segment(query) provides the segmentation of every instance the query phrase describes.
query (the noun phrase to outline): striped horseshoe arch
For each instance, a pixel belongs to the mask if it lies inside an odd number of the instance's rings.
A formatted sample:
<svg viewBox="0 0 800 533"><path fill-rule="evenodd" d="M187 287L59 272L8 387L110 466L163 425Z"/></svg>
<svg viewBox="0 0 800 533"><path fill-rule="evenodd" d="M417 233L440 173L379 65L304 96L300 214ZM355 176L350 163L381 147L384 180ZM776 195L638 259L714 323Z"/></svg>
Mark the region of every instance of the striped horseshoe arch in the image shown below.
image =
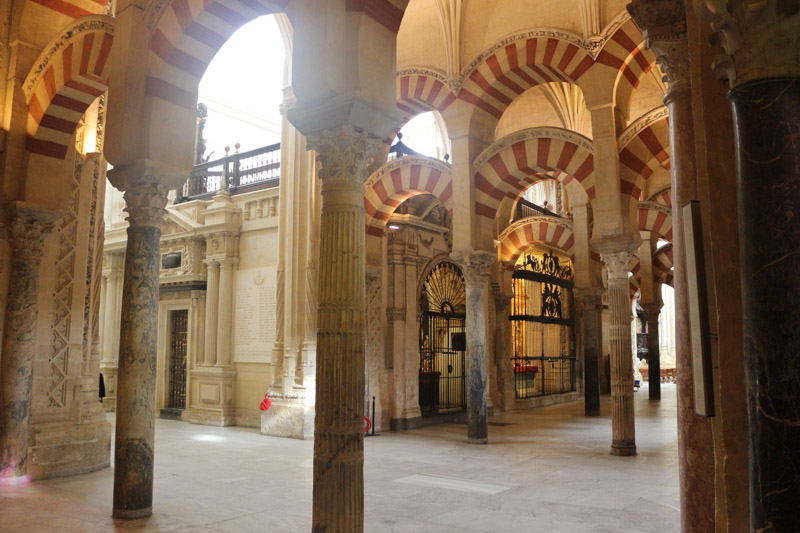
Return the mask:
<svg viewBox="0 0 800 533"><path fill-rule="evenodd" d="M473 166L474 182L476 188L475 213L494 220L503 198L516 199L525 189L545 176L558 179L565 187L572 203L578 205L595 198L595 183L592 141L572 131L556 128L533 128L515 133L499 140L478 156Z"/></svg>
<svg viewBox="0 0 800 533"><path fill-rule="evenodd" d="M631 125L621 137L624 143L619 146L620 159L621 193L639 201L645 182L659 167L669 171L670 165L669 130L668 115L664 113L662 107ZM628 131L635 132L635 135L625 135Z"/></svg>
<svg viewBox="0 0 800 533"><path fill-rule="evenodd" d="M154 22L148 27L151 31L150 48L146 94L188 109L193 108L198 85L208 65L216 53L238 28L260 16L283 12L289 0L217 0L213 1L199 0L155 0L149 8L145 18Z"/></svg>
<svg viewBox="0 0 800 533"><path fill-rule="evenodd" d="M407 199L417 195L430 194L437 198L446 207L452 195L452 173L450 165L436 159L422 156L406 156L389 162L376 171L365 183L366 234L379 237L383 235L386 223L394 211Z"/></svg>
<svg viewBox="0 0 800 533"><path fill-rule="evenodd" d="M422 69L408 69L398 73L397 83L398 106L409 118L433 110L444 111L456 99L456 95L450 89L443 74L433 71Z"/></svg>
<svg viewBox="0 0 800 533"><path fill-rule="evenodd" d="M572 226L568 221L556 217L544 216L536 216L517 221L503 231L499 238L500 260L506 263L508 269L513 269L518 258L526 249L535 244L544 244L560 250L570 257L574 256L574 236Z"/></svg>
<svg viewBox="0 0 800 533"><path fill-rule="evenodd" d="M672 230L672 219L671 208L659 203L647 202L639 202L639 229L656 233L663 239L671 242L673 237Z"/></svg>
<svg viewBox="0 0 800 533"><path fill-rule="evenodd" d="M113 43L114 23L113 18L103 15L90 15L76 20L67 27L62 34L47 46L23 84L23 89L28 100L27 134L26 147L29 152L59 159L65 158L81 117L94 100L108 89L107 81L108 57Z"/></svg>
<svg viewBox="0 0 800 533"><path fill-rule="evenodd" d="M628 110L633 91L638 87L643 77L651 70L655 63L655 55L650 51L645 49L643 35L627 13L625 13L626 20L616 29L598 54L596 62L607 66L616 69L618 72L615 90L615 100L622 109Z"/></svg>
<svg viewBox="0 0 800 533"><path fill-rule="evenodd" d="M671 186L657 192L647 199L647 201L664 205L670 208L672 207L671 190Z"/></svg>
<svg viewBox="0 0 800 533"><path fill-rule="evenodd" d="M673 286L674 277L673 264L673 252L672 243L657 250L653 257L653 266L654 278L661 283Z"/></svg>

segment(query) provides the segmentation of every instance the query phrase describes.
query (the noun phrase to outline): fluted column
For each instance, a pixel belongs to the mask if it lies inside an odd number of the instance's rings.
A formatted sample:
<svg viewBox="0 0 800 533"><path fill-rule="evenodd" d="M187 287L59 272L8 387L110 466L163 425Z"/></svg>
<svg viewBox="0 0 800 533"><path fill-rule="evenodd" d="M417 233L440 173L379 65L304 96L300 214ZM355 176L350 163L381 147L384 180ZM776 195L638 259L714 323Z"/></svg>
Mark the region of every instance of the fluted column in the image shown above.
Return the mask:
<svg viewBox="0 0 800 533"><path fill-rule="evenodd" d="M482 251L466 251L451 253L452 260L460 266L465 279L467 301L466 326L467 353L466 357L468 442L475 444L487 444L488 440L487 385L486 336L487 330L486 326L487 284L491 267L497 259L494 253Z"/></svg>
<svg viewBox="0 0 800 533"><path fill-rule="evenodd" d="M213 260L206 260L207 274L206 302L205 323L205 338L203 366L214 366L217 361L217 330L219 302L220 262Z"/></svg>
<svg viewBox="0 0 800 533"><path fill-rule="evenodd" d="M349 126L342 126L307 139L309 147L317 151L322 167L320 171L322 199L319 269L319 305L317 359L317 385L314 449L313 532L363 532L363 441L365 340L365 221L364 196L365 167L367 155L374 152L380 141L373 139Z"/></svg>
<svg viewBox="0 0 800 533"><path fill-rule="evenodd" d="M234 289L233 270L235 259L224 259L219 262L220 267L219 286L219 299L217 319L217 354L215 366L222 366L226 367L231 365L232 357L232 335L233 325L232 321L233 309L233 301L232 301Z"/></svg>
<svg viewBox="0 0 800 533"><path fill-rule="evenodd" d="M136 182L123 187L128 217L127 241L123 285L116 426L113 517L131 519L146 517L152 515L155 403L159 273L161 228L167 200L167 187L158 183Z"/></svg>
<svg viewBox="0 0 800 533"><path fill-rule="evenodd" d="M38 315L37 302L39 278L39 268L44 249L44 238L51 229L57 214L46 211L32 211L16 216L9 226L10 266L9 287L4 318L3 352L0 358L1 378L0 443L0 484L11 483L26 476L27 469L35 345L36 322Z"/></svg>
<svg viewBox="0 0 800 533"><path fill-rule="evenodd" d="M601 339L602 333L602 297L604 290L600 288L591 288L585 289L575 288L574 293L575 297L583 307L583 319L584 383L585 416L600 416L600 398L599 365L602 343Z"/></svg>
<svg viewBox="0 0 800 533"><path fill-rule="evenodd" d="M628 251L601 253L601 259L606 264L608 275L608 287L610 318L609 336L611 352L610 356L612 409L612 455L625 456L636 455L634 412L633 398L634 390L631 338L631 305L628 275L632 254Z"/></svg>

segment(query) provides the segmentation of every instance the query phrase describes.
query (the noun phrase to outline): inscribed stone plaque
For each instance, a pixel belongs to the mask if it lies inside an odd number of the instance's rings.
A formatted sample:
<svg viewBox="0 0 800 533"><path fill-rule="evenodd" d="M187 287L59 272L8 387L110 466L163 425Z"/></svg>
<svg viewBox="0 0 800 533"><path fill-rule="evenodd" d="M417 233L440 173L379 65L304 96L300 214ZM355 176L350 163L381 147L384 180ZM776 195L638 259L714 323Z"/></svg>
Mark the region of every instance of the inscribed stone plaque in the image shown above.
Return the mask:
<svg viewBox="0 0 800 533"><path fill-rule="evenodd" d="M235 303L234 342L234 358L235 362L267 363L271 361L271 354L275 337L276 315L276 266L269 266L255 269L241 270L237 272Z"/></svg>

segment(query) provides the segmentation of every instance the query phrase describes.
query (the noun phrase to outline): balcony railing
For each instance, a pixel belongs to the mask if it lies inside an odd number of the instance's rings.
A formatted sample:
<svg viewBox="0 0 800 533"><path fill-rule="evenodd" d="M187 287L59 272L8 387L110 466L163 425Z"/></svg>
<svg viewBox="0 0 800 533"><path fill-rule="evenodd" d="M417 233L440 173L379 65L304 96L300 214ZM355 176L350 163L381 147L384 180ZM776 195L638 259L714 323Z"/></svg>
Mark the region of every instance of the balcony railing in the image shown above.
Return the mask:
<svg viewBox="0 0 800 533"><path fill-rule="evenodd" d="M524 199L520 198L517 203L516 212L515 211L514 221L534 216L542 216L542 215L562 218L559 215L545 208L532 203Z"/></svg>
<svg viewBox="0 0 800 533"><path fill-rule="evenodd" d="M233 194L249 190L274 187L279 184L280 176L280 143L245 152L232 154L221 159L200 164L193 167L189 179L184 185L178 202L211 196L223 187Z"/></svg>

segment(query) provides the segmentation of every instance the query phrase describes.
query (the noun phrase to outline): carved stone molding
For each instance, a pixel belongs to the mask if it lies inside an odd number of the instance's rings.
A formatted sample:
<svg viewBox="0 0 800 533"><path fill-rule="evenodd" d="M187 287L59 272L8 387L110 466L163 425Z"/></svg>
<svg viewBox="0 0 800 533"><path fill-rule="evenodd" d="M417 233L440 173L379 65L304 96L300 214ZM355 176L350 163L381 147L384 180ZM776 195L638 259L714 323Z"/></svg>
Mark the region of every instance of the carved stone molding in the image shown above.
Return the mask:
<svg viewBox="0 0 800 533"><path fill-rule="evenodd" d="M695 3L695 10L700 18L710 23L715 32L711 37L711 44L726 51L714 61L714 69L721 80L729 82L731 88L746 82L766 78L786 76L800 76L800 6L796 1L776 0L706 0Z"/></svg>
<svg viewBox="0 0 800 533"><path fill-rule="evenodd" d="M665 78L671 89L678 84L684 84L689 82L689 66L687 30L684 0L635 0L626 7L637 26L642 30L646 45L655 54L658 65L665 74Z"/></svg>
<svg viewBox="0 0 800 533"><path fill-rule="evenodd" d="M51 222L43 222L22 217L17 217L12 220L8 233L9 244L13 260L33 261L37 262L41 261L44 250L44 240L48 233L52 231L54 227Z"/></svg>
<svg viewBox="0 0 800 533"><path fill-rule="evenodd" d="M152 227L160 230L166 214L167 195L168 191L164 184L149 182L138 182L130 185L124 190L123 196L127 205L124 210L128 213L127 219L131 227Z"/></svg>
<svg viewBox="0 0 800 533"><path fill-rule="evenodd" d="M307 141L308 148L316 151L318 159L322 165L319 175L323 182L349 182L356 181L362 184L366 179L366 165L368 156L379 150L382 140L370 137L366 132L359 131L348 124L334 129L325 131L318 135L308 136Z"/></svg>
<svg viewBox="0 0 800 533"><path fill-rule="evenodd" d="M279 111L282 116L285 116L288 111L295 108L297 104L297 99L295 95L291 86L283 88L283 99L279 107Z"/></svg>
<svg viewBox="0 0 800 533"><path fill-rule="evenodd" d="M623 280L628 281L628 274L630 270L629 266L633 258L633 254L625 251L617 251L619 252L601 253L601 259L607 266L609 283L613 280L619 281Z"/></svg>
<svg viewBox="0 0 800 533"><path fill-rule="evenodd" d="M496 254L484 251L465 251L463 252L454 252L450 254L451 259L461 268L467 286L481 286L487 281L491 268L497 259Z"/></svg>
<svg viewBox="0 0 800 533"><path fill-rule="evenodd" d="M386 308L387 322L406 321L406 308Z"/></svg>
<svg viewBox="0 0 800 533"><path fill-rule="evenodd" d="M605 290L600 287L593 287L591 288L574 288L573 293L574 297L583 305L585 309L598 309L602 307L602 301Z"/></svg>
<svg viewBox="0 0 800 533"><path fill-rule="evenodd" d="M662 120L667 120L669 117L669 109L665 106L660 106L655 108L636 120L628 126L618 138L618 148L621 152L639 133L651 125Z"/></svg>
<svg viewBox="0 0 800 533"><path fill-rule="evenodd" d="M452 166L449 164L437 159L425 156L406 156L390 161L379 168L369 177L364 188L369 188L386 175L397 169L408 166L415 165L427 166L437 170L449 177L452 173Z"/></svg>

